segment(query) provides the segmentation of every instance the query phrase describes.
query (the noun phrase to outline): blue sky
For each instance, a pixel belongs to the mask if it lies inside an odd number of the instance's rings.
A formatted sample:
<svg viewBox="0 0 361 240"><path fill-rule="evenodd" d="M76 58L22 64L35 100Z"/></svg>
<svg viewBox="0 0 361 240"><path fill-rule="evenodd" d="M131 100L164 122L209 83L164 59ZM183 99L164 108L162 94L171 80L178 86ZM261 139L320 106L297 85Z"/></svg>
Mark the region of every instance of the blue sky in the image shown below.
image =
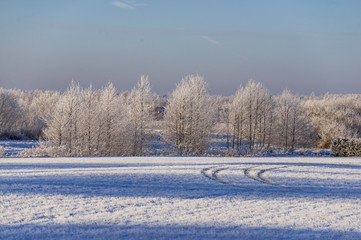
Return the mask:
<svg viewBox="0 0 361 240"><path fill-rule="evenodd" d="M317 93L361 93L361 1L355 0L184 0L130 0L126 1L88 0L57 1L49 0L0 0L0 87L7 88L65 90L72 78L86 88L91 83L96 87L103 87L109 80L120 90L132 89L143 73L149 75L153 90L160 94L170 93L185 74L199 73L204 76L213 94L230 95L234 93L241 83L245 84L250 78L263 83L274 94L278 94L285 88L289 88L292 92L304 94Z"/></svg>

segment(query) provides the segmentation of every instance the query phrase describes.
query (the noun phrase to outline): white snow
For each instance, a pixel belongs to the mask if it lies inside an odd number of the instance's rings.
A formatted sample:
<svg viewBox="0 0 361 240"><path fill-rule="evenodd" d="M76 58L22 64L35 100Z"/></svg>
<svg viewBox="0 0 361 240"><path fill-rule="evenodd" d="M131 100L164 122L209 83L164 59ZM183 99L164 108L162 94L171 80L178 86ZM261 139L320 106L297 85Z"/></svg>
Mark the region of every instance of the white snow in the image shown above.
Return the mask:
<svg viewBox="0 0 361 240"><path fill-rule="evenodd" d="M361 158L266 158L210 158L188 157L116 157L112 158L0 158L0 239L361 239Z"/></svg>
<svg viewBox="0 0 361 240"><path fill-rule="evenodd" d="M4 147L5 152L4 153L5 156L8 157L14 156L25 149L30 148L37 147L39 144L39 142L35 140L0 140L0 146Z"/></svg>

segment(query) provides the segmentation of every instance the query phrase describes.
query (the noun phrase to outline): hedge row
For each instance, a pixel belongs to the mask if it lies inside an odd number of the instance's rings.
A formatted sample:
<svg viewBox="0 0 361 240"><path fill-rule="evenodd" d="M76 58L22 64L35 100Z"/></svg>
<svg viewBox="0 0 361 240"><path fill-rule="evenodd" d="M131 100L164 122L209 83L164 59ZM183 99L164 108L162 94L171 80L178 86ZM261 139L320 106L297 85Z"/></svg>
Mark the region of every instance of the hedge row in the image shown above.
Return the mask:
<svg viewBox="0 0 361 240"><path fill-rule="evenodd" d="M332 153L333 156L346 157L353 157L358 156L356 157L361 157L361 139L335 139L333 142L331 147Z"/></svg>

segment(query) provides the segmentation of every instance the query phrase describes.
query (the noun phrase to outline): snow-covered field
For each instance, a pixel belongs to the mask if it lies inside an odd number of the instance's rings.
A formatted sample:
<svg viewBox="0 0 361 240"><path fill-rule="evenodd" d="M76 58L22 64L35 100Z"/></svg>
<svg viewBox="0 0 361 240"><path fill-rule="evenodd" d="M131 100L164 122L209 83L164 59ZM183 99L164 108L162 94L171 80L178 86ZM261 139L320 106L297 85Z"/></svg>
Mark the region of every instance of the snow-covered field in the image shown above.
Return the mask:
<svg viewBox="0 0 361 240"><path fill-rule="evenodd" d="M4 147L4 156L9 157L15 156L17 154L25 149L30 148L37 147L39 144L39 142L34 140L0 140L0 146Z"/></svg>
<svg viewBox="0 0 361 240"><path fill-rule="evenodd" d="M0 158L0 239L361 239L361 158L208 158L186 157L127 157L124 158Z"/></svg>

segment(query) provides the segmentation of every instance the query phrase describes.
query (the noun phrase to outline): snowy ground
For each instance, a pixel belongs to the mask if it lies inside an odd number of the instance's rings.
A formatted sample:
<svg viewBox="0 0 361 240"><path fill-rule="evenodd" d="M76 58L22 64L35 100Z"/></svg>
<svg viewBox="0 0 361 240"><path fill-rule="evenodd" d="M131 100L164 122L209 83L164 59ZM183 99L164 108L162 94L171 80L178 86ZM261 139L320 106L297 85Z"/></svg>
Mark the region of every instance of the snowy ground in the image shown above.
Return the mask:
<svg viewBox="0 0 361 240"><path fill-rule="evenodd" d="M0 239L361 239L361 158L208 158L157 157L129 158L0 158Z"/></svg>
<svg viewBox="0 0 361 240"><path fill-rule="evenodd" d="M8 157L14 156L25 149L35 147L39 145L39 142L34 140L0 140L0 146L3 146L5 150L4 154L7 158Z"/></svg>

